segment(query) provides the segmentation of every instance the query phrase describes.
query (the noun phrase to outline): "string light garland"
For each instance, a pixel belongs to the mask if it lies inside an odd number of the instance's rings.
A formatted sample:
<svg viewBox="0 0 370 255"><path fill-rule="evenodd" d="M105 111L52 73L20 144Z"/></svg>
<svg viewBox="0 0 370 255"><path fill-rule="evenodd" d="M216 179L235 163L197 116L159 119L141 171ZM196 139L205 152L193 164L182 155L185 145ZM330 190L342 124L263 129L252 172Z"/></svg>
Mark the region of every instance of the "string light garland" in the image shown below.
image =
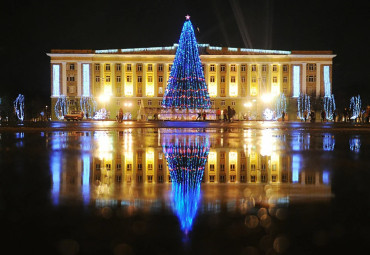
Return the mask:
<svg viewBox="0 0 370 255"><path fill-rule="evenodd" d="M277 97L275 107L275 115L276 113L275 119L278 119L282 117L282 113L284 112L287 113L287 102L286 97L284 93L282 93Z"/></svg>
<svg viewBox="0 0 370 255"><path fill-rule="evenodd" d="M69 108L67 103L67 99L65 95L61 95L63 96L58 97L58 99L54 107L54 111L57 118L60 120L64 118L64 115L68 113L68 108Z"/></svg>
<svg viewBox="0 0 370 255"><path fill-rule="evenodd" d="M15 101L13 103L15 112L18 119L19 120L23 122L24 118L24 95L20 94L19 94Z"/></svg>
<svg viewBox="0 0 370 255"><path fill-rule="evenodd" d="M162 108L189 109L209 109L211 106L210 98L202 66L199 55L198 46L189 14L187 15L186 20L183 26L179 42L169 78L167 83L167 87L164 94L162 104Z"/></svg>
<svg viewBox="0 0 370 255"><path fill-rule="evenodd" d="M351 96L350 103L350 111L351 117L349 118L354 120L357 119L360 114L361 108L361 100L360 95L352 97Z"/></svg>
<svg viewBox="0 0 370 255"><path fill-rule="evenodd" d="M326 113L326 118L329 120L333 120L333 114L336 109L335 101L333 93L331 96L325 97L323 99L323 109Z"/></svg>
<svg viewBox="0 0 370 255"><path fill-rule="evenodd" d="M303 120L304 118L304 112L307 111L307 117L308 117L311 111L311 107L310 98L307 94L301 94L298 98L298 112L297 114L299 119Z"/></svg>

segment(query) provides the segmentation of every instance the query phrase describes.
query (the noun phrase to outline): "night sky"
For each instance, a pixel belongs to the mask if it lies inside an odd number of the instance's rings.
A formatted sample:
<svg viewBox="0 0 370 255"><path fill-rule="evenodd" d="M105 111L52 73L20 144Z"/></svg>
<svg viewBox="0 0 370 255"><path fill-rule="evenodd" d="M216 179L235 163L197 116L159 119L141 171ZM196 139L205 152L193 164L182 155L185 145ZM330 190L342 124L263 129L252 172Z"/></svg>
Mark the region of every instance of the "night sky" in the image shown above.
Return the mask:
<svg viewBox="0 0 370 255"><path fill-rule="evenodd" d="M370 42L369 30L370 26L370 5L368 1L327 1L323 0L297 1L272 0L178 1L173 0L129 1L71 1L67 0L59 1L50 0L46 1L8 1L2 4L0 9L1 29L2 33L0 43L1 68L0 95L15 99L19 93L24 94L29 103L43 105L50 104L50 59L46 54L52 49L108 49L170 46L178 42L185 15L190 14L198 42L218 46L281 50L332 50L336 56L333 64L333 92L339 107L348 106L350 97L360 94L363 103L370 104L370 70L369 66L370 56L369 52Z"/></svg>

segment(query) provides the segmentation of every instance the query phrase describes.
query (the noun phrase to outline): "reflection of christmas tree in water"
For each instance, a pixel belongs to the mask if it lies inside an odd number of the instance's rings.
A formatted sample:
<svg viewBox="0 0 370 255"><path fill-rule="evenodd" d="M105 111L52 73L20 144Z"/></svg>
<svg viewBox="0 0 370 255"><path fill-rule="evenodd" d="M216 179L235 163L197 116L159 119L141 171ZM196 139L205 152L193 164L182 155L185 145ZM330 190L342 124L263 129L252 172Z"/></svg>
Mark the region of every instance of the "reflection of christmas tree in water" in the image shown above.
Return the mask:
<svg viewBox="0 0 370 255"><path fill-rule="evenodd" d="M194 219L196 215L200 198L200 186L208 156L209 150L210 149L208 136L197 134L187 134L189 135L175 134L172 133L168 135L164 134L163 149L168 164L172 182L172 206L181 223L181 228L186 234L191 230Z"/></svg>
<svg viewBox="0 0 370 255"><path fill-rule="evenodd" d="M168 82L163 99L162 105L164 108L181 109L210 109L210 99L205 81L202 65L199 57L198 46L195 36L192 24L190 21L190 16L186 16L187 20L184 23L175 57Z"/></svg>

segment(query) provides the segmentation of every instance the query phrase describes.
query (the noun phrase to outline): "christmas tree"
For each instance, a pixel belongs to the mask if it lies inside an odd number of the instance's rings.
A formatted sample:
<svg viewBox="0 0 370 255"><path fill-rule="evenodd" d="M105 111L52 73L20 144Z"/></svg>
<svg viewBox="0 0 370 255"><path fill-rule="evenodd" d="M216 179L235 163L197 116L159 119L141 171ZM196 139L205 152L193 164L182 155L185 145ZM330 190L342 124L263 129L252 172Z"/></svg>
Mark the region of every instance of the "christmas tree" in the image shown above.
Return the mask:
<svg viewBox="0 0 370 255"><path fill-rule="evenodd" d="M195 36L192 24L190 21L190 16L186 15L186 20L183 26L177 50L163 99L162 105L164 108L187 109L206 109L210 108L210 98L205 80L201 62L199 57L198 46Z"/></svg>

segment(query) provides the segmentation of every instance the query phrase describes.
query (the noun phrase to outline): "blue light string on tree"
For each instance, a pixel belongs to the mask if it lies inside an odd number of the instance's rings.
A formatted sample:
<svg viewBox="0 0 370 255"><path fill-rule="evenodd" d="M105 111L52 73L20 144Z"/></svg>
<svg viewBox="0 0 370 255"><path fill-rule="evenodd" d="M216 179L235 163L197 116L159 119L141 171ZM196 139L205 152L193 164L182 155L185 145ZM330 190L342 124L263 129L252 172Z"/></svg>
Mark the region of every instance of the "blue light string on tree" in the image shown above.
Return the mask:
<svg viewBox="0 0 370 255"><path fill-rule="evenodd" d="M302 121L304 118L304 111L307 111L307 116L309 115L311 110L310 97L306 94L301 94L298 99L298 116Z"/></svg>
<svg viewBox="0 0 370 255"><path fill-rule="evenodd" d="M333 120L333 114L336 109L335 101L333 93L331 96L325 97L323 99L323 109L326 113L326 118L329 120Z"/></svg>
<svg viewBox="0 0 370 255"><path fill-rule="evenodd" d="M24 95L20 94L19 94L15 101L13 103L15 112L18 119L19 120L23 122L24 118Z"/></svg>
<svg viewBox="0 0 370 255"><path fill-rule="evenodd" d="M93 97L88 97L82 96L80 100L80 108L84 113L89 115L89 116L93 117L94 113L95 112L97 108L97 104Z"/></svg>
<svg viewBox="0 0 370 255"><path fill-rule="evenodd" d="M192 24L188 15L187 19L184 23L180 37L179 43L165 92L163 98L162 107L166 108L187 109L209 109L211 105L208 89L206 84L198 50L198 45L195 36Z"/></svg>
<svg viewBox="0 0 370 255"><path fill-rule="evenodd" d="M275 107L276 119L278 119L282 117L282 112L284 111L286 114L287 110L287 102L286 97L284 93L281 93L277 99L276 102Z"/></svg>
<svg viewBox="0 0 370 255"><path fill-rule="evenodd" d="M69 108L67 103L67 99L65 95L61 95L63 96L58 97L58 99L54 107L55 114L58 119L62 119L64 116L64 115L68 113L68 108Z"/></svg>
<svg viewBox="0 0 370 255"><path fill-rule="evenodd" d="M361 107L361 99L359 94L357 97L355 96L350 99L350 112L351 116L350 119L355 119L360 115Z"/></svg>

